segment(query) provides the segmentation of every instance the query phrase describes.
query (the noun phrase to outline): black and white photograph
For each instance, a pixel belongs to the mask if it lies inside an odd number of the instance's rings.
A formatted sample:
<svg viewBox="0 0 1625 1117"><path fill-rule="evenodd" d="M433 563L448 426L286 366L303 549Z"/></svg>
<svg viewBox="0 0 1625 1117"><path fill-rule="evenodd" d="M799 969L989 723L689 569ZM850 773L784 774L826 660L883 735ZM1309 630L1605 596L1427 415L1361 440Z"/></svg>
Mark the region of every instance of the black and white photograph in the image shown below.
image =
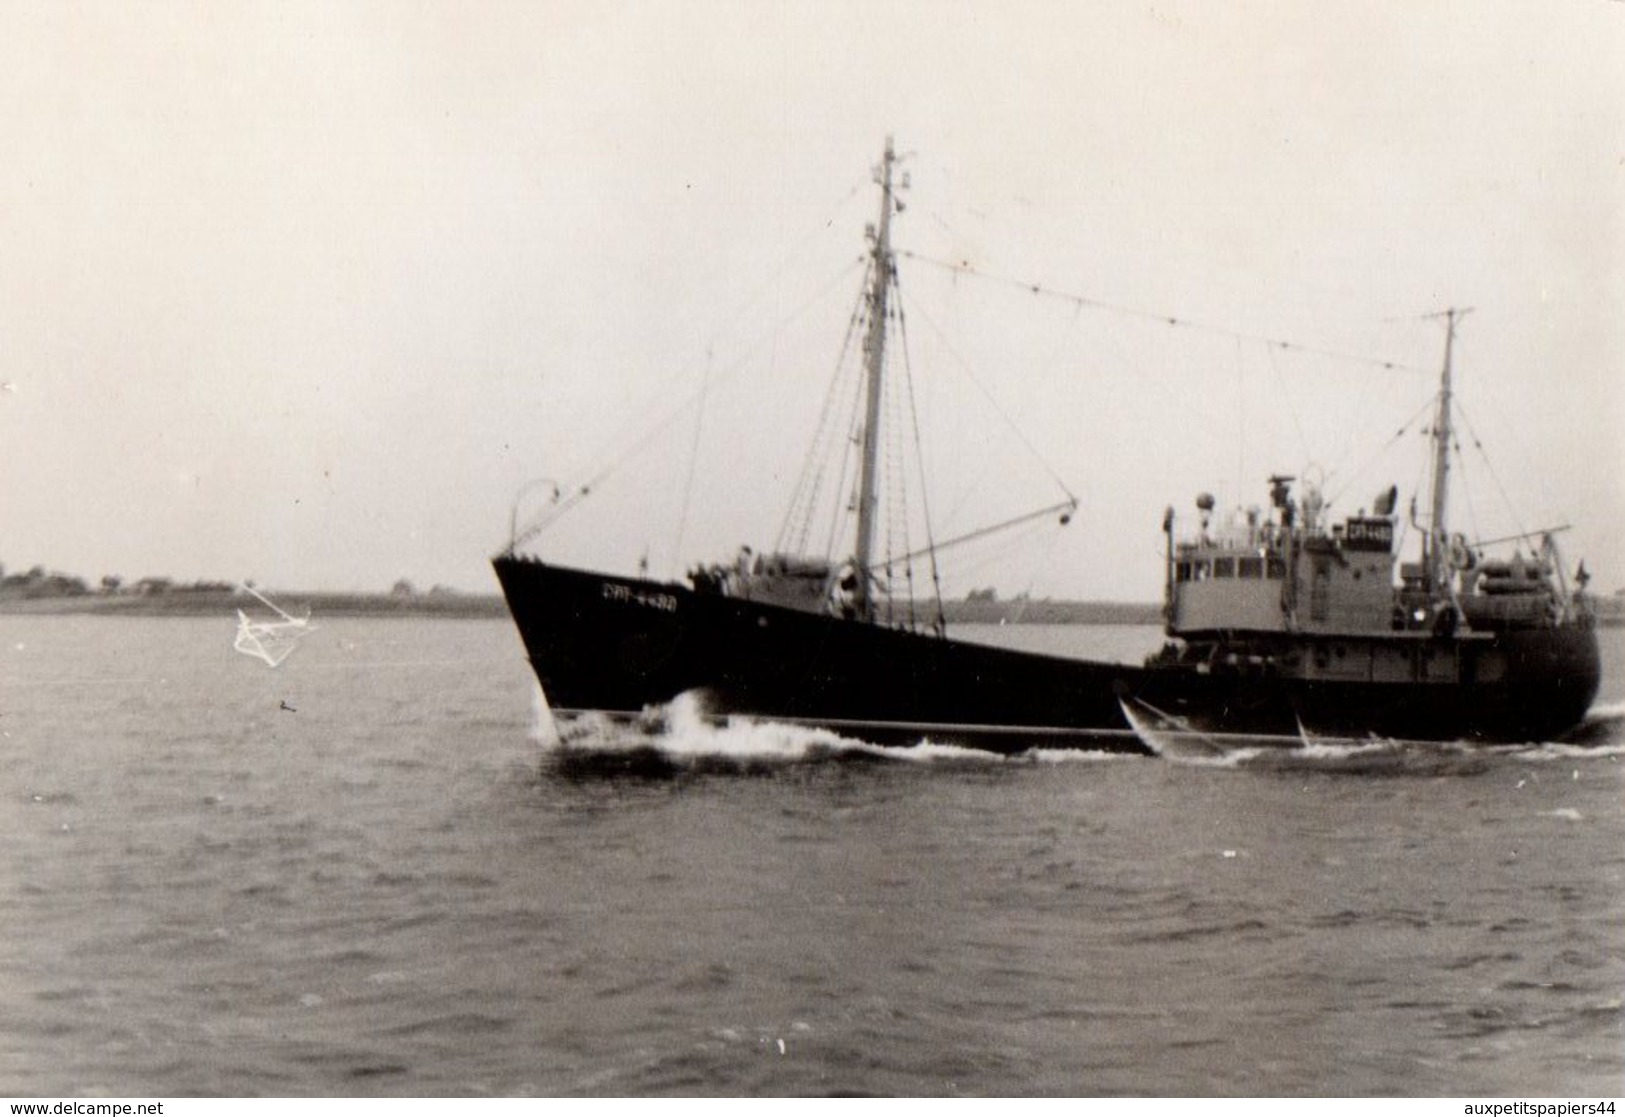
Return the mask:
<svg viewBox="0 0 1625 1117"><path fill-rule="evenodd" d="M1625 11L1619 1L633 0L0 2L0 1096L19 1104L200 1099L1166 1098L1563 1100L1608 1117L1625 1088Z"/></svg>

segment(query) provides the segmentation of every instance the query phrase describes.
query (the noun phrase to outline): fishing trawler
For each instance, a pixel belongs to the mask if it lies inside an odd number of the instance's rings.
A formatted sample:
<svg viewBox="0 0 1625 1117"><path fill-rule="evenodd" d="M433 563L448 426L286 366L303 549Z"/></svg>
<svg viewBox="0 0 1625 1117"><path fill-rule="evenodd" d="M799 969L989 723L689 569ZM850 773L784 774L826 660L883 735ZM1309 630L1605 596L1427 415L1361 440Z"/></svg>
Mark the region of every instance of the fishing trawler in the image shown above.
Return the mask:
<svg viewBox="0 0 1625 1117"><path fill-rule="evenodd" d="M1295 497L1290 476L1270 477L1269 509L1250 508L1221 526L1214 524L1215 500L1206 492L1197 498L1198 530L1181 539L1171 507L1166 514L1165 628L1172 640L1150 663L1137 693L1125 697L1125 714L1143 733L1148 725L1204 734L1350 739L1538 741L1554 739L1582 721L1599 687L1600 665L1593 606L1584 593L1583 564L1571 588L1557 543L1558 528L1479 542L1449 530L1447 513L1453 420L1451 353L1459 311L1447 311L1445 359L1431 429L1433 448L1429 509L1422 519L1413 505L1408 523L1421 537L1420 561L1404 562L1398 556L1397 486L1377 495L1370 509L1335 521L1317 486L1309 483ZM1511 546L1511 554L1495 556L1495 546Z"/></svg>
<svg viewBox="0 0 1625 1117"><path fill-rule="evenodd" d="M912 561L936 558L954 539L903 555L877 554L888 324L897 275L890 220L901 209L894 184L895 156L889 140L875 176L881 195L878 221L870 228L864 293L854 320L862 328L863 401L851 552L840 561L799 549L743 550L731 561L692 569L685 584L555 565L522 550L537 532L592 491L555 492L543 521L521 532L516 509L508 547L492 561L530 662L555 715L598 713L633 719L687 694L708 717L758 719L817 727L880 744L953 743L1009 754L1047 747L1157 751L1151 730L1259 737L1291 746L1312 733L1433 739L1528 740L1556 736L1582 720L1598 685L1598 657L1593 620L1582 591L1565 583L1549 533L1538 554L1497 561L1445 528L1451 395L1449 340L1435 426L1436 466L1421 563L1397 563L1395 497L1386 495L1371 511L1332 524L1316 490L1293 494L1290 477L1273 477L1271 510L1219 529L1212 524L1213 500L1199 500L1200 530L1192 539L1176 539L1173 511L1165 517L1167 646L1143 666L1098 662L986 646L950 637L940 604L897 598L895 586L912 582ZM976 536L1040 516L1068 523L1078 502L1068 499L964 537Z"/></svg>

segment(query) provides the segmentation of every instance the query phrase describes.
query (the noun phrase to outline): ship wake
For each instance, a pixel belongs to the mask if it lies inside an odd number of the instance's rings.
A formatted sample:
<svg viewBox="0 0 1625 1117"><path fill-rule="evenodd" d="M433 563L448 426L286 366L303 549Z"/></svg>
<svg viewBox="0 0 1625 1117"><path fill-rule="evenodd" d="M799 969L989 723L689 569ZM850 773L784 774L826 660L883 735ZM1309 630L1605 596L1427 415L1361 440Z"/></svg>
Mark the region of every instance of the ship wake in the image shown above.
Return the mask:
<svg viewBox="0 0 1625 1117"><path fill-rule="evenodd" d="M1117 750L1036 747L1011 755L921 737L911 744L883 744L820 727L709 713L701 695L691 693L634 715L551 711L538 687L535 693L529 734L547 762L578 773L666 776L701 772L753 774L817 764L891 764L942 767L1087 763L1145 758ZM1595 706L1585 723L1562 741L1488 745L1470 741L1415 741L1376 737L1356 739L1325 735L1302 728L1298 735L1269 737L1206 733L1135 703L1125 711L1141 742L1154 757L1178 765L1214 769L1310 772L1382 776L1475 775L1504 764L1613 759L1625 754L1625 703Z"/></svg>
<svg viewBox="0 0 1625 1117"><path fill-rule="evenodd" d="M1126 697L1122 711L1139 738L1156 757L1178 764L1210 768L1309 771L1365 775L1475 775L1497 764L1612 759L1625 753L1625 703L1594 706L1586 721L1562 740L1490 745L1474 741L1419 741L1376 736L1361 738L1342 737L1316 732L1301 724L1296 736L1256 736L1206 732L1177 717Z"/></svg>
<svg viewBox="0 0 1625 1117"><path fill-rule="evenodd" d="M1091 750L1037 748L1012 755L932 740L927 736L907 745L881 744L822 728L761 719L710 714L699 695L684 694L665 706L652 707L637 715L608 715L596 712L556 715L539 699L530 731L548 759L578 770L622 771L654 775L693 771L749 772L820 763L894 763L912 765L987 765L1088 762L1122 758L1125 754Z"/></svg>

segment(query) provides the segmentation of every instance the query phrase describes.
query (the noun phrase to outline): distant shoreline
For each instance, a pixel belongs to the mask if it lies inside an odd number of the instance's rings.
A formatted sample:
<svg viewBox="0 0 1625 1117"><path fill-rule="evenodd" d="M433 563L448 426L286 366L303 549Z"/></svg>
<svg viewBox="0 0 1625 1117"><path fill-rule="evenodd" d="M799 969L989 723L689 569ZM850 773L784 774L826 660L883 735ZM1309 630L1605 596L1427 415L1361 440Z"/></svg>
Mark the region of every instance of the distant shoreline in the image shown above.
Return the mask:
<svg viewBox="0 0 1625 1117"><path fill-rule="evenodd" d="M231 616L239 609L262 619L273 615L250 595L232 591L178 591L156 594L94 594L29 597L0 595L0 615L81 615L151 617ZM309 611L313 617L362 617L389 616L454 619L505 618L509 615L500 596L493 594L412 595L379 593L287 593L273 590L273 599L285 610L297 616Z"/></svg>
<svg viewBox="0 0 1625 1117"><path fill-rule="evenodd" d="M0 595L0 615L175 617L231 615L240 607L252 615L266 613L265 607L247 595L234 590L180 590L148 594L84 594L44 596ZM306 593L271 590L272 599L291 614L334 617L404 617L438 619L507 619L509 615L503 599L495 594ZM944 601L944 613L949 624L1021 624L1160 625L1162 616L1157 604L1044 600L1026 601ZM917 615L926 615L917 604Z"/></svg>
<svg viewBox="0 0 1625 1117"><path fill-rule="evenodd" d="M53 596L0 595L0 615L174 617L232 615L240 607L254 617L268 613L264 606L245 593L217 590L179 590L154 594L84 594ZM314 617L393 617L427 619L509 619L505 601L497 594L306 593L273 591L273 599L294 616L308 612ZM1053 600L955 600L942 603L948 624L1073 624L1103 626L1161 626L1161 607L1154 603ZM1599 628L1625 627L1625 612L1608 599L1597 599ZM927 616L917 603L917 616Z"/></svg>

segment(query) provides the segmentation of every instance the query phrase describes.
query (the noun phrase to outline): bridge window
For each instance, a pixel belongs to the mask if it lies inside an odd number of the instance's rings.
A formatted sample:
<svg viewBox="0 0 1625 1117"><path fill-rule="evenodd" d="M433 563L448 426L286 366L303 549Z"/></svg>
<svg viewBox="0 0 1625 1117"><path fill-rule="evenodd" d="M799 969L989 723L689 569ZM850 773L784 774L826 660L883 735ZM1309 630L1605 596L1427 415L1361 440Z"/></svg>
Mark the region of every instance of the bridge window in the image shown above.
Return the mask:
<svg viewBox="0 0 1625 1117"><path fill-rule="evenodd" d="M1257 557L1243 557L1238 560L1238 576L1245 579L1259 579L1263 577L1264 569L1264 559Z"/></svg>
<svg viewBox="0 0 1625 1117"><path fill-rule="evenodd" d="M1213 574L1215 578L1235 578L1236 561L1233 557L1215 558Z"/></svg>
<svg viewBox="0 0 1625 1117"><path fill-rule="evenodd" d="M1284 580L1286 576L1286 565L1283 559L1276 557L1270 557L1267 561L1267 578L1274 580Z"/></svg>
<svg viewBox="0 0 1625 1117"><path fill-rule="evenodd" d="M1214 576L1212 560L1193 560L1176 563L1175 574L1176 581L1183 583L1188 582L1203 582Z"/></svg>

